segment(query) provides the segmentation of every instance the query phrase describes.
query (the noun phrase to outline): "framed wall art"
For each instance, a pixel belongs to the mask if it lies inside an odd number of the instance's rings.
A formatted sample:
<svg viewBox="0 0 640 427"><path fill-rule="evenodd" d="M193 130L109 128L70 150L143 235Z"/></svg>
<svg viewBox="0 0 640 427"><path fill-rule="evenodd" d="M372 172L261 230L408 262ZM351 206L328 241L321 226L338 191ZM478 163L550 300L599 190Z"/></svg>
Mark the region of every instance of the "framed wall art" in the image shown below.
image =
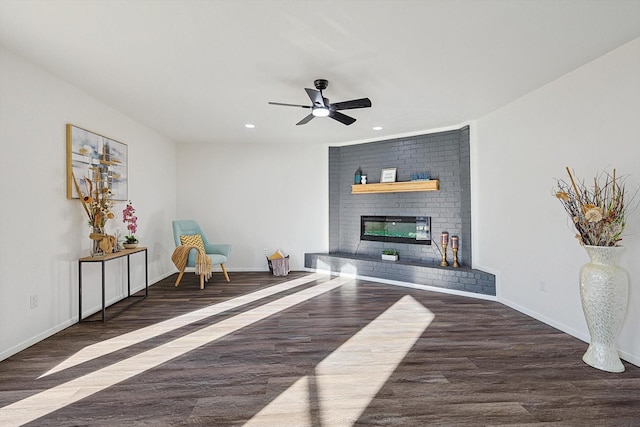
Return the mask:
<svg viewBox="0 0 640 427"><path fill-rule="evenodd" d="M122 143L71 124L66 124L67 157L67 198L71 199L80 198L74 182L74 177L83 195L87 195L98 189L110 189L112 193L111 200L128 201L128 180L127 176L128 164L128 148L126 144Z"/></svg>
<svg viewBox="0 0 640 427"><path fill-rule="evenodd" d="M382 169L381 174L380 182L383 183L395 182L396 180L396 176L397 168L384 168L386 169Z"/></svg>

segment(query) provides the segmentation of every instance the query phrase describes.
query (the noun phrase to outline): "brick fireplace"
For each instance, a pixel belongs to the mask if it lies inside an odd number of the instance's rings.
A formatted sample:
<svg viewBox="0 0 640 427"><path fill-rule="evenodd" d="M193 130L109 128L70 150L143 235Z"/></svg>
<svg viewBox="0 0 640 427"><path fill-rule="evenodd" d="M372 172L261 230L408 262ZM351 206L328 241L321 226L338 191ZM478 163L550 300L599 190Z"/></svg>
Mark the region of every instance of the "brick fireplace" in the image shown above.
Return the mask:
<svg viewBox="0 0 640 427"><path fill-rule="evenodd" d="M359 274L370 277L430 285L495 296L495 276L471 268L472 257L469 126L456 130L354 145L329 148L329 254L305 254L305 268L317 268L320 264L338 272L348 262L350 267L360 262ZM430 229L434 244L426 245L360 239L362 216L401 216L430 217ZM370 183L379 183L382 169L397 168L396 181L409 181L418 174L429 173L432 179L439 179L439 190L426 192L395 192L379 194L352 194L351 187L354 183L354 173L360 167ZM462 268L440 267L441 251L439 237L442 231L459 236L460 248L458 255ZM390 264L379 259L382 249L398 249L401 261ZM448 250L448 259L453 258Z"/></svg>

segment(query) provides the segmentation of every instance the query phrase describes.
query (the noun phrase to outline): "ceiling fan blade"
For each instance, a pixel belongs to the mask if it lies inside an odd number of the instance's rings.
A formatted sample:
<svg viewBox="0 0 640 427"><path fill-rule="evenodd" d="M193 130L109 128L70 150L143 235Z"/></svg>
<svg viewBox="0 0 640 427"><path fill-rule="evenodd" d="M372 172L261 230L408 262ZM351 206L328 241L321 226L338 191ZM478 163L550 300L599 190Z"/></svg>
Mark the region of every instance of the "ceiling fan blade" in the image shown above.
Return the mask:
<svg viewBox="0 0 640 427"><path fill-rule="evenodd" d="M312 120L315 116L312 115L314 114L310 114L297 123L295 124L298 125L302 125L307 123Z"/></svg>
<svg viewBox="0 0 640 427"><path fill-rule="evenodd" d="M361 98L361 99L339 102L331 104L331 107L337 110L342 110L362 108L367 108L372 106L371 102L369 98Z"/></svg>
<svg viewBox="0 0 640 427"><path fill-rule="evenodd" d="M287 106L296 107L307 108L311 108L311 106L305 105L293 104L283 103L273 102L269 102L267 103L272 105Z"/></svg>
<svg viewBox="0 0 640 427"><path fill-rule="evenodd" d="M317 90L314 89L304 88L315 107L325 107L325 105L323 97L321 92Z"/></svg>
<svg viewBox="0 0 640 427"><path fill-rule="evenodd" d="M329 115L329 117L330 117L346 125L350 125L356 121L356 119L336 111L331 111Z"/></svg>

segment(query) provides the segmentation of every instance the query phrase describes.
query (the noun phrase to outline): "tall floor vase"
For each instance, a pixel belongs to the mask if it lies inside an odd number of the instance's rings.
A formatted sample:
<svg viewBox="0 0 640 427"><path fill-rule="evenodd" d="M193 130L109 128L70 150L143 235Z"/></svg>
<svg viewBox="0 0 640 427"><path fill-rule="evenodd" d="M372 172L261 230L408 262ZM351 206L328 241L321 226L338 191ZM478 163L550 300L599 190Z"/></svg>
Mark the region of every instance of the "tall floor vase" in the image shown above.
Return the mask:
<svg viewBox="0 0 640 427"><path fill-rule="evenodd" d="M590 258L590 262L582 266L580 272L580 290L582 305L591 339L588 349L582 358L584 362L593 367L607 372L623 372L625 368L620 359L616 350L615 342L624 318L628 300L629 279L626 270L617 265L617 261L624 248L620 247L584 246Z"/></svg>

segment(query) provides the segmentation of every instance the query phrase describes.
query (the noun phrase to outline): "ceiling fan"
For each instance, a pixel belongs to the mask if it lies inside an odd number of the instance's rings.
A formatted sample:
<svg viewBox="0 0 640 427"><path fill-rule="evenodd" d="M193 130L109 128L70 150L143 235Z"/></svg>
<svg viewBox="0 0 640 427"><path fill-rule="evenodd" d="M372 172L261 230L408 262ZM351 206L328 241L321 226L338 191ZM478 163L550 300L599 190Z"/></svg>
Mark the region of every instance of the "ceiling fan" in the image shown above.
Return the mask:
<svg viewBox="0 0 640 427"><path fill-rule="evenodd" d="M354 100L339 102L331 104L328 98L324 97L322 91L328 87L328 80L322 79L318 79L313 82L316 89L305 88L305 90L311 100L312 105L303 105L272 102L268 103L272 105L276 105L298 107L311 109L311 113L298 122L296 125L302 125L307 123L315 117L329 117L346 125L350 125L356 121L356 119L339 112L338 110L342 110L362 108L367 108L372 106L371 101L367 98L363 98Z"/></svg>

